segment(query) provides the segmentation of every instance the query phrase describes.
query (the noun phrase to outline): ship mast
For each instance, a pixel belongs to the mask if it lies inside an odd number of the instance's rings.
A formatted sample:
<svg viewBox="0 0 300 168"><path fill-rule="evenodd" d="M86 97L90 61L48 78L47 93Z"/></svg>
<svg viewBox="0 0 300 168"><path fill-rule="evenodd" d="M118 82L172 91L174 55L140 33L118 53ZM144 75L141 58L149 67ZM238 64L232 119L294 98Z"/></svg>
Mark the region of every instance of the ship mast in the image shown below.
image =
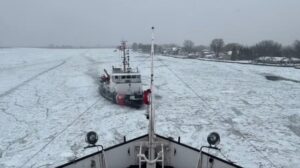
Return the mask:
<svg viewBox="0 0 300 168"><path fill-rule="evenodd" d="M121 48L123 56L123 70L125 73L126 69L126 58L125 51L126 45L125 41L122 41L121 44Z"/></svg>
<svg viewBox="0 0 300 168"><path fill-rule="evenodd" d="M129 67L129 52L128 54L129 50L126 54L126 41L121 41L121 43L120 50L122 51L123 63L122 61L123 65L123 71L126 72L127 72L127 71Z"/></svg>
<svg viewBox="0 0 300 168"><path fill-rule="evenodd" d="M156 168L156 164L160 161L162 168L164 168L164 147L163 143L159 143L159 141L156 141L155 128L155 114L153 100L153 95L154 83L153 85L154 77L154 27L152 27L152 33L151 50L150 54L151 58L151 74L150 89L144 91L144 103L147 104L147 119L149 119L148 136L148 142L146 142L148 150L148 157L146 157L146 155L142 153L142 148L143 144L141 142L139 154L137 155L139 159L139 168L143 167L140 163L145 162L147 163L146 168ZM161 148L160 153L154 150L159 148L159 145Z"/></svg>
<svg viewBox="0 0 300 168"><path fill-rule="evenodd" d="M151 77L150 88L151 92L150 97L150 102L149 119L149 156L149 160L154 160L155 158L155 146L154 142L155 132L155 116L153 104L153 90L154 72L153 62L154 52L154 27L152 27L152 33L151 50L151 54L150 52L151 60ZM153 165L150 167L155 167L155 165Z"/></svg>

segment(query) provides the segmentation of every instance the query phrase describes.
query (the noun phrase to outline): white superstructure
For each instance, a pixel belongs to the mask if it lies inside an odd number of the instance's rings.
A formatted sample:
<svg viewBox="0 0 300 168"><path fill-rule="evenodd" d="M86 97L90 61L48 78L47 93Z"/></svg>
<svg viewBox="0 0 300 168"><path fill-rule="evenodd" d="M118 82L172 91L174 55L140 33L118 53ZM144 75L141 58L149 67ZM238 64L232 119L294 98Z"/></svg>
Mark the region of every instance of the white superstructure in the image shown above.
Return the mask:
<svg viewBox="0 0 300 168"><path fill-rule="evenodd" d="M142 81L141 76L137 68L136 70L135 70L130 67L129 62L129 53L127 49L126 48L126 43L123 41L121 46L118 48L122 51L123 63L123 67L118 68L116 67L112 67L112 70L110 75L105 69L105 74L101 76L100 81L100 85L99 90L101 94L102 95L115 103L122 105L126 105L136 107L141 107L143 103L142 99L143 97Z"/></svg>

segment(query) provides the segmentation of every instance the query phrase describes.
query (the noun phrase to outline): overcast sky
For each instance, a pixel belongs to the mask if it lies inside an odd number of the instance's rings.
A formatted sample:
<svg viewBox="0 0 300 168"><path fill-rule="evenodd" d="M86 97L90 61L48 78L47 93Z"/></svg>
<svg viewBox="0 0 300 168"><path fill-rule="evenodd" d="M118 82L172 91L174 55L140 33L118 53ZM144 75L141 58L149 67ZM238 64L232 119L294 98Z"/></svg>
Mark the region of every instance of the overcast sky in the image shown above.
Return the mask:
<svg viewBox="0 0 300 168"><path fill-rule="evenodd" d="M130 42L150 42L150 28L153 24L156 28L156 43L174 43L181 44L184 40L189 39L198 44L208 45L213 38L223 38L226 43L233 42L237 42L242 44L251 45L262 40L271 39L279 42L283 44L290 44L295 40L300 38L300 0L0 0L0 45L27 46L40 46L52 44L63 45L100 45L104 46L111 45L118 45L120 40L124 39Z"/></svg>

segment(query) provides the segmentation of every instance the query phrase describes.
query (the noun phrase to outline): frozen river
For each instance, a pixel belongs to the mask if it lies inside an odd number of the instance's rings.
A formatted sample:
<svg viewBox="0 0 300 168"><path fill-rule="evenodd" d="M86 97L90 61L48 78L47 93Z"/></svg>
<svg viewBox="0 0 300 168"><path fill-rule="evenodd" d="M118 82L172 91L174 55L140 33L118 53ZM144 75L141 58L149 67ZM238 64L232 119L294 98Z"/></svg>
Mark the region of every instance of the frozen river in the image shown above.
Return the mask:
<svg viewBox="0 0 300 168"><path fill-rule="evenodd" d="M83 151L85 134L89 131L94 130L99 134L99 143L107 147L123 141L123 135L130 139L147 133L147 121L144 109L133 109L116 105L99 96L97 80L104 67L109 71L113 65L117 65L121 63L120 55L111 49L0 49L0 168L54 167L75 158L94 152L91 148ZM291 68L269 67L211 62L197 60L155 56L155 101L157 133L164 136L181 137L181 142L198 148L202 145L206 145L206 136L213 131L220 132L222 152L225 156L240 165L249 168L264 167L300 167L300 82L300 70ZM150 58L146 55L134 53L131 58L132 67L138 66L143 76L144 89L149 88ZM286 80L271 81L265 78L266 75L279 76Z"/></svg>

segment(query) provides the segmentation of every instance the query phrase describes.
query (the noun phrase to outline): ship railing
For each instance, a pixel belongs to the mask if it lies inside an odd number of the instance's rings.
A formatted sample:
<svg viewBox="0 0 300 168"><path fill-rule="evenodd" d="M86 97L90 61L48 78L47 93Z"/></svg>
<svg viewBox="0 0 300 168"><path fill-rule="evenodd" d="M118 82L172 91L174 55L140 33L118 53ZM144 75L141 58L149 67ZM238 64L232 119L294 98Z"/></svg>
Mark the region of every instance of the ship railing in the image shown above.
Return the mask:
<svg viewBox="0 0 300 168"><path fill-rule="evenodd" d="M143 162L148 163L146 164L155 165L155 163L161 162L161 164L162 168L164 168L164 149L163 144L159 144L161 145L161 151L157 153L157 157L155 159L151 160L148 159L145 154L142 153L143 144L141 143L140 145L139 154L137 155L139 159L139 168L141 168ZM148 168L148 166L146 167ZM154 167L156 166L152 166Z"/></svg>

